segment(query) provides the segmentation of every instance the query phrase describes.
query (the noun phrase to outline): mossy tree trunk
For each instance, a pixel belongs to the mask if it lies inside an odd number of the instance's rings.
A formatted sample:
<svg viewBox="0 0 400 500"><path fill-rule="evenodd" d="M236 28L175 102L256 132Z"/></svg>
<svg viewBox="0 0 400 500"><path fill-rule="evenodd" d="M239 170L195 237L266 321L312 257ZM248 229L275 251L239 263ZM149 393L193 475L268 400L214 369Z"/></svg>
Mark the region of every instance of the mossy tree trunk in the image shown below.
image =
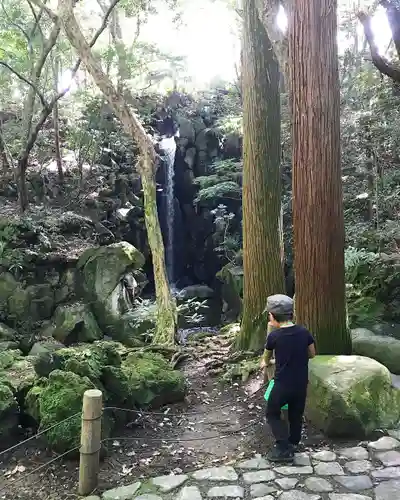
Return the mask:
<svg viewBox="0 0 400 500"><path fill-rule="evenodd" d="M292 92L293 170L293 212L296 300L296 320L309 328L316 338L318 354L350 354L351 342L346 322L346 310L344 268L344 224L342 195L340 145L340 95L338 69L337 36L337 2L333 0L297 0L290 9L289 26L290 88Z"/></svg>
<svg viewBox="0 0 400 500"><path fill-rule="evenodd" d="M177 314L176 303L170 291L166 273L164 253L164 248L157 210L155 175L158 164L158 159L152 142L138 119L128 106L124 98L114 87L110 79L103 71L100 64L94 57L89 45L85 39L74 15L73 8L74 0L59 0L58 11L67 37L84 63L89 73L106 98L115 113L121 121L126 132L138 146L141 154L138 167L142 182L144 194L145 220L148 234L149 244L152 254L154 270L158 316L155 339L155 343L174 344L177 325Z"/></svg>
<svg viewBox="0 0 400 500"><path fill-rule="evenodd" d="M244 277L243 312L241 329L236 340L236 348L248 350L259 350L264 345L267 326L261 315L269 295L284 292L284 279L281 246L280 227L281 208L280 155L280 118L279 67L270 40L259 18L255 0L246 0L244 4L243 56L242 60L243 106L243 126L244 134L243 147L244 155L243 178L243 255Z"/></svg>

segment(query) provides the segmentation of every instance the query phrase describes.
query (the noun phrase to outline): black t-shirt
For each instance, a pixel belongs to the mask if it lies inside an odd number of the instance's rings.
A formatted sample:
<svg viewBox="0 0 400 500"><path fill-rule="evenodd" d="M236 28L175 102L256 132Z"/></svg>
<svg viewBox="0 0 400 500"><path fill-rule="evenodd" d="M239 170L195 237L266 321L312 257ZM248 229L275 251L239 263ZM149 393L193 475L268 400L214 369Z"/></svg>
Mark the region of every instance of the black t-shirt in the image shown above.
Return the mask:
<svg viewBox="0 0 400 500"><path fill-rule="evenodd" d="M310 332L305 328L299 325L292 325L294 326L282 327L270 333L267 338L265 349L275 352L275 381L279 382L290 387L294 386L301 387L307 385L308 381L308 364L309 360L308 347L314 343L314 339Z"/></svg>

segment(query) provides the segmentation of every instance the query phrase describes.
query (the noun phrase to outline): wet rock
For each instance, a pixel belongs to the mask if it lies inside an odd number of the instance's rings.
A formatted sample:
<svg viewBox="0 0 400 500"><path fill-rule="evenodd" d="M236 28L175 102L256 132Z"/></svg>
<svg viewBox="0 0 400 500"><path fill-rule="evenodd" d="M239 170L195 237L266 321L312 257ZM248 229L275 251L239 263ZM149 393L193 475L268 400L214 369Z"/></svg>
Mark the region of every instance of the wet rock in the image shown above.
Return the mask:
<svg viewBox="0 0 400 500"><path fill-rule="evenodd" d="M360 475L358 476L337 476L335 479L337 482L347 489L351 491L358 492L366 490L372 489L373 485L371 480L369 476L365 475Z"/></svg>
<svg viewBox="0 0 400 500"><path fill-rule="evenodd" d="M378 441L370 442L368 445L369 448L375 451L388 451L396 449L396 448L400 448L400 441L392 437L388 436L384 436L377 440Z"/></svg>
<svg viewBox="0 0 400 500"><path fill-rule="evenodd" d="M323 463L318 463L315 467L315 473L320 476L331 476L344 475L344 473L343 469L339 463L335 462L326 462L328 463L321 462Z"/></svg>
<svg viewBox="0 0 400 500"><path fill-rule="evenodd" d="M389 467L396 466L400 466L400 452L392 450L392 451L383 452L376 455L376 458L381 461L384 466Z"/></svg>
<svg viewBox="0 0 400 500"><path fill-rule="evenodd" d="M246 484L262 483L271 481L275 478L275 474L273 471L269 470L262 470L264 471L248 472L243 474L243 479Z"/></svg>
<svg viewBox="0 0 400 500"><path fill-rule="evenodd" d="M331 492L333 491L333 487L331 483L327 480L323 478L317 477L310 477L305 480L305 484L306 488L312 492L319 493Z"/></svg>
<svg viewBox="0 0 400 500"><path fill-rule="evenodd" d="M326 462L331 462L335 461L337 457L336 453L333 452L328 450L323 450L312 454L312 458L319 461Z"/></svg>
<svg viewBox="0 0 400 500"><path fill-rule="evenodd" d="M375 489L375 500L393 500L399 498L400 486L400 481L396 480L389 480L391 481L386 481L378 485Z"/></svg>
<svg viewBox="0 0 400 500"><path fill-rule="evenodd" d="M357 447L345 448L341 450L340 451L340 456L351 460L363 460L368 459L369 456L368 451L364 448L359 446Z"/></svg>
<svg viewBox="0 0 400 500"><path fill-rule="evenodd" d="M232 498L236 499L240 498L244 498L244 490L241 486L235 485L229 485L225 486L217 486L210 489L207 494L208 498L218 498L225 499Z"/></svg>
<svg viewBox="0 0 400 500"><path fill-rule="evenodd" d="M363 473L370 471L373 467L372 463L370 461L366 460L358 460L356 461L351 461L345 464L346 469L350 472L354 474L358 474Z"/></svg>

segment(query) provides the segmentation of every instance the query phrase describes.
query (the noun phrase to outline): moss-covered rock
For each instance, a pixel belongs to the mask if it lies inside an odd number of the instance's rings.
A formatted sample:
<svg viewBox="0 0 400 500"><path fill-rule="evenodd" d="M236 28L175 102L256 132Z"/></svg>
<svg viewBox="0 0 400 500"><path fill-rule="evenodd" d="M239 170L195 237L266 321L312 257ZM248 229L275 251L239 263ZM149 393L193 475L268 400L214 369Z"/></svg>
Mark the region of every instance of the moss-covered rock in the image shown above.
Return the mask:
<svg viewBox="0 0 400 500"><path fill-rule="evenodd" d="M173 370L169 364L161 355L152 353L132 353L123 361L120 367L113 366L109 366L105 368L103 376L103 383L110 396L111 400L120 405L124 405L131 407L156 406L174 402L183 399L185 392L185 383L183 375L178 370Z"/></svg>
<svg viewBox="0 0 400 500"><path fill-rule="evenodd" d="M400 376L400 340L391 337L376 335L371 331L361 328L359 328L352 331L352 339L353 353L362 356L367 356L381 363L391 372Z"/></svg>
<svg viewBox="0 0 400 500"><path fill-rule="evenodd" d="M222 268L217 274L217 278L223 283L221 292L224 303L224 313L232 320L236 320L240 316L242 308L243 284L243 267L239 265L235 265L234 263L229 263Z"/></svg>
<svg viewBox="0 0 400 500"><path fill-rule="evenodd" d="M328 436L339 437L363 438L378 428L387 428L396 425L400 419L400 392L392 387L391 377L388 369L376 361L369 358L358 356L317 356L310 364L310 379L306 412L310 421L324 431Z"/></svg>
<svg viewBox="0 0 400 500"><path fill-rule="evenodd" d="M87 378L78 376L75 373L56 370L51 373L48 379L43 379L29 391L26 400L27 413L39 423L39 429L45 429L54 425L59 424L45 434L46 439L50 446L57 451L64 452L79 445L81 422L80 415L63 422L66 419L81 412L82 406L83 395L86 390L93 389L93 383Z"/></svg>
<svg viewBox="0 0 400 500"><path fill-rule="evenodd" d="M57 340L67 345L79 342L93 342L103 338L103 333L99 327L93 314L88 305L81 303L74 303L76 304L62 305L58 306L54 315L54 320L55 326L52 336Z"/></svg>
<svg viewBox="0 0 400 500"><path fill-rule="evenodd" d="M18 338L18 335L16 331L6 325L2 323L0 323L0 341L3 342L8 342L6 341L12 342L16 342Z"/></svg>
<svg viewBox="0 0 400 500"><path fill-rule="evenodd" d="M72 347L60 349L52 352L45 352L38 355L35 361L35 369L37 374L42 377L47 377L52 371L56 370L69 371L83 377L88 377L95 385L100 385L102 374L104 367L109 365L117 367L121 365L121 354L125 354L124 347L120 344L113 342L101 341L93 344L83 344Z"/></svg>
<svg viewBox="0 0 400 500"><path fill-rule="evenodd" d="M11 317L20 322L33 322L43 320L50 318L54 310L54 292L50 284L45 284L31 285L25 288L19 284L8 298L8 312Z"/></svg>
<svg viewBox="0 0 400 500"><path fill-rule="evenodd" d="M132 300L134 292L132 289L130 272L141 268L145 262L144 256L134 247L125 241L111 245L86 250L79 260L77 268L79 272L79 279L81 283L83 296L87 302L91 304L97 320L101 328L115 339L123 341L123 332L129 333L121 317L132 309Z"/></svg>
<svg viewBox="0 0 400 500"><path fill-rule="evenodd" d="M0 438L8 436L10 432L16 428L18 424L18 404L16 399L11 388L1 376L0 378Z"/></svg>
<svg viewBox="0 0 400 500"><path fill-rule="evenodd" d="M50 337L40 341L34 343L29 353L30 356L38 356L44 353L52 353L65 347L62 343L56 340Z"/></svg>
<svg viewBox="0 0 400 500"><path fill-rule="evenodd" d="M151 337L155 331L157 315L157 307L155 302L146 300L127 313L122 316L123 324L121 332L121 339L128 345L132 347L138 346L138 341L145 340L146 336Z"/></svg>

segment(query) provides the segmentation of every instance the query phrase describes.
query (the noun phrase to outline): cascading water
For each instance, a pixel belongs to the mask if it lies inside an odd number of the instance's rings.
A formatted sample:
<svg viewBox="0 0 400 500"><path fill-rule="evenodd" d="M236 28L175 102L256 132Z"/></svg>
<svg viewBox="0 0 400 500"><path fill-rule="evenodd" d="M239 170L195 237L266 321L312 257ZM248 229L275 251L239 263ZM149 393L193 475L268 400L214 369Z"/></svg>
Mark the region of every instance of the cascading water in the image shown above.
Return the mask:
<svg viewBox="0 0 400 500"><path fill-rule="evenodd" d="M160 142L159 145L164 154L164 159L166 167L166 219L166 263L168 278L171 287L173 287L175 282L174 263L174 232L175 210L174 183L174 167L176 151L176 147L175 136L170 137L163 137Z"/></svg>

